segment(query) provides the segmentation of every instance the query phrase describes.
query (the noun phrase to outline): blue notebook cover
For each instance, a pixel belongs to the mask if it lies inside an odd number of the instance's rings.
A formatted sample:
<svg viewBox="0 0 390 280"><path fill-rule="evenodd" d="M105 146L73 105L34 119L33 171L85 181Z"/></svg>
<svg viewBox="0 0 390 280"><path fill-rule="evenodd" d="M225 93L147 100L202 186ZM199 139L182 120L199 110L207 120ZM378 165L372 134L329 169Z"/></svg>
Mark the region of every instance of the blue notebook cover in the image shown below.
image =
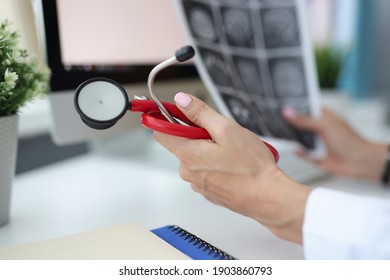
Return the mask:
<svg viewBox="0 0 390 280"><path fill-rule="evenodd" d="M177 226L171 225L166 226L152 230L152 232L165 241L191 258L195 260L234 260L235 258L228 254L222 251L203 240L199 238L185 230Z"/></svg>

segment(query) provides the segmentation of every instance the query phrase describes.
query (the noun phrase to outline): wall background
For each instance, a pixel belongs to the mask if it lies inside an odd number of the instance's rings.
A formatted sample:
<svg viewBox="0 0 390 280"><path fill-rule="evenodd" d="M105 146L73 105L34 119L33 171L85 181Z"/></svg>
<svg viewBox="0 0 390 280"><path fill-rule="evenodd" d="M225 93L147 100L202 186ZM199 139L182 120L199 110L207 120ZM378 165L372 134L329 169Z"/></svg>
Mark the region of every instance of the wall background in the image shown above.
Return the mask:
<svg viewBox="0 0 390 280"><path fill-rule="evenodd" d="M31 55L38 56L40 53L38 45L36 26L32 6L32 0L0 0L0 20L9 19L13 24L15 29L20 35L20 46L28 50Z"/></svg>

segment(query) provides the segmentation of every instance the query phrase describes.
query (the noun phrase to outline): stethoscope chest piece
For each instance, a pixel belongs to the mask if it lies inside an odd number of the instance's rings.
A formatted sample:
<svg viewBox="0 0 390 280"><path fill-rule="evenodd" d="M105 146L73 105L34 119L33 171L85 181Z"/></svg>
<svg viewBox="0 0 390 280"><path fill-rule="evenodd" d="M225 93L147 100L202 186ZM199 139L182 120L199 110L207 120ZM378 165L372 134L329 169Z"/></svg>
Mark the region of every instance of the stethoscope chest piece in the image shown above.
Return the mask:
<svg viewBox="0 0 390 280"><path fill-rule="evenodd" d="M77 88L74 100L76 110L85 124L94 129L106 129L111 127L116 124L118 120L122 118L129 108L129 99L125 90L121 85L112 80L104 78L94 78L86 81Z"/></svg>

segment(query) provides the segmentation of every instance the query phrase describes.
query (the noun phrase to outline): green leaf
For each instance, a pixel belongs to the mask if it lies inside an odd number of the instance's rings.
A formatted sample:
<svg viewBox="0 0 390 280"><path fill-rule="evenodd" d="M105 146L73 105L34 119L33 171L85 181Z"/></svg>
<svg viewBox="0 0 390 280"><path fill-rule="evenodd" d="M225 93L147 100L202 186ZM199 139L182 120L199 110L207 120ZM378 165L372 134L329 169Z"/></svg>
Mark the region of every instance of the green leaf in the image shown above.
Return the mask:
<svg viewBox="0 0 390 280"><path fill-rule="evenodd" d="M22 106L26 103L38 98L45 96L49 90L49 85L50 71L47 66L40 64L36 58L30 58L27 51L19 48L18 43L19 36L16 32L11 30L11 23L6 20L0 23L0 116L5 116L17 113Z"/></svg>

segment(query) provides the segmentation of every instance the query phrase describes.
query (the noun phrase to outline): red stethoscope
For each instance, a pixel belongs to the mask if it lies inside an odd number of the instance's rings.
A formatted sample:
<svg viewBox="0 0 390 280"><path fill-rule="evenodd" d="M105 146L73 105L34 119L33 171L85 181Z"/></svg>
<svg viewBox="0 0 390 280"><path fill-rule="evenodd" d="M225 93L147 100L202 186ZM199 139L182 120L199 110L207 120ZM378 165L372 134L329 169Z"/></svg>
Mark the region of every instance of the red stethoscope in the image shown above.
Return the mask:
<svg viewBox="0 0 390 280"><path fill-rule="evenodd" d="M153 86L156 75L163 69L174 64L186 61L192 58L195 54L194 50L190 45L177 50L174 56L159 64L150 72L148 79L148 86L152 99L151 101L144 97L136 97L130 101L124 88L117 82L107 78L93 78L84 82L77 88L74 99L74 103L76 110L85 124L92 128L101 130L109 128L116 124L117 121L123 117L128 110L132 112L142 112L141 119L141 123L149 129L176 136L192 139L211 139L209 133L203 128L199 127L194 124L177 108L175 104L165 102L161 102L155 93ZM273 146L264 142L273 155L276 162L279 160L279 154Z"/></svg>

